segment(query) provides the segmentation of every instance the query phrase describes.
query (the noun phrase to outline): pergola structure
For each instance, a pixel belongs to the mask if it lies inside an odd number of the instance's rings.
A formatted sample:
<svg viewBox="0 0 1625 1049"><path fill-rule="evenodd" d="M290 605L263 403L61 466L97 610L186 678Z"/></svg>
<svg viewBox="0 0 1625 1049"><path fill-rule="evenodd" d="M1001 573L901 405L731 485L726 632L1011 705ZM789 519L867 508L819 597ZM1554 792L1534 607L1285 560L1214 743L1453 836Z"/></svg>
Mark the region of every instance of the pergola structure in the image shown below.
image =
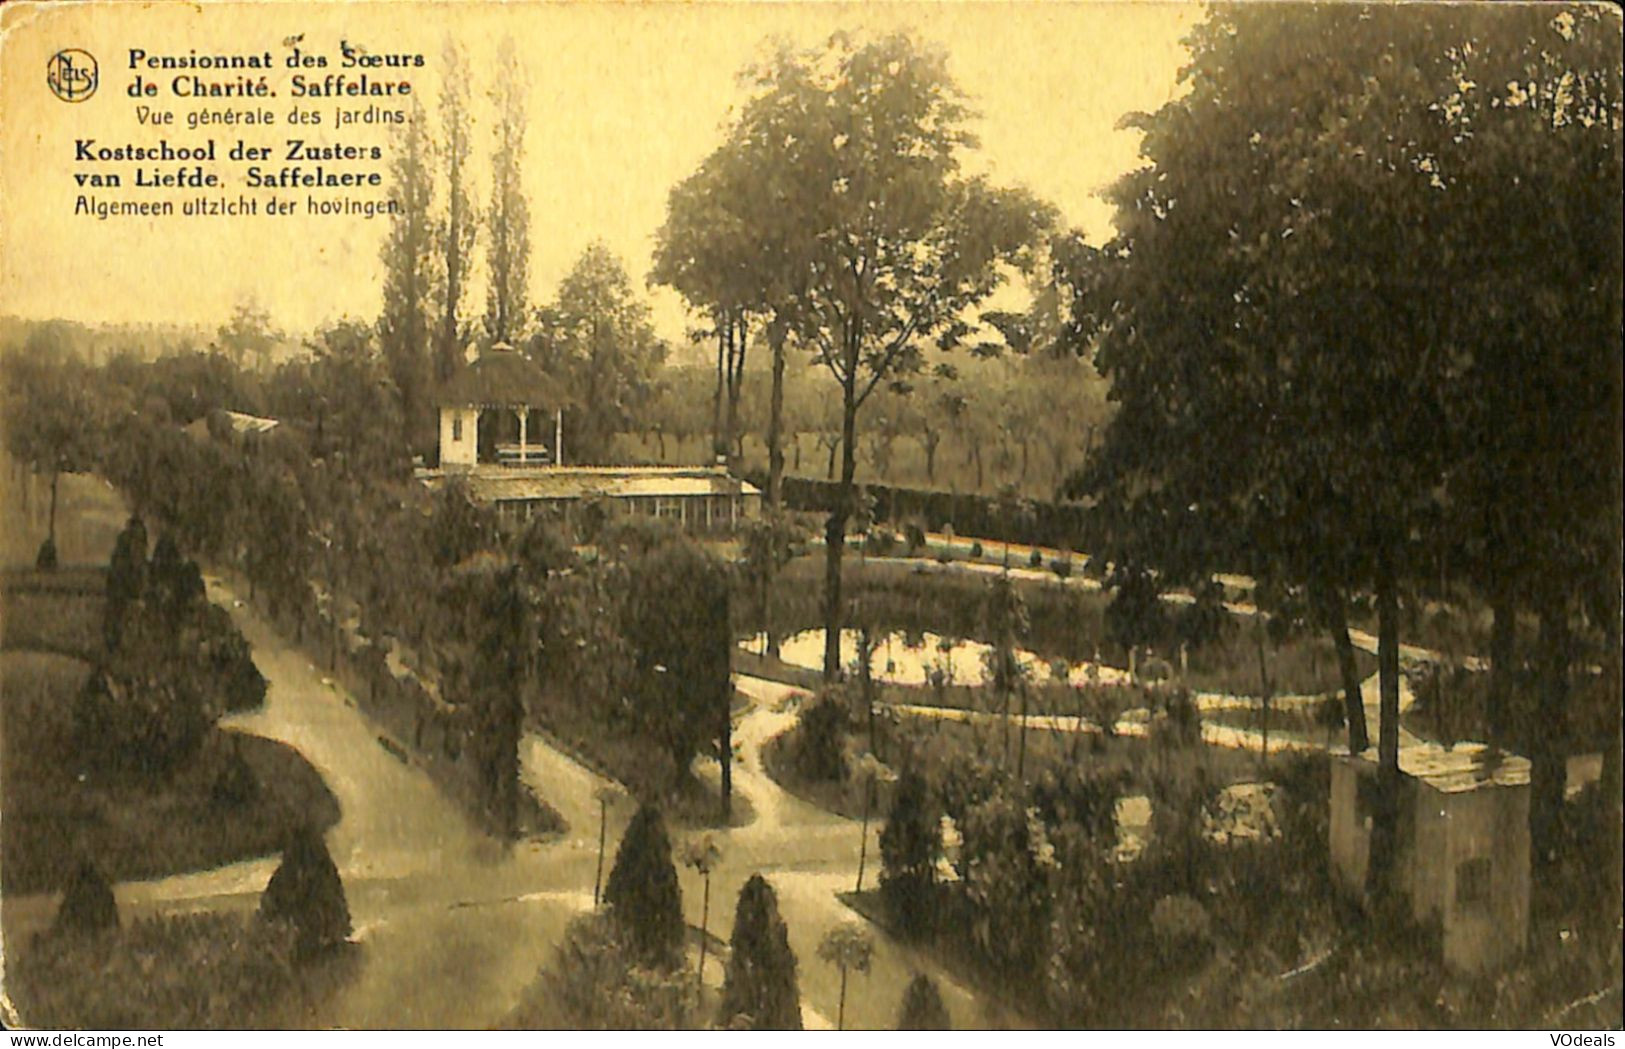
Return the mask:
<svg viewBox="0 0 1625 1049"><path fill-rule="evenodd" d="M760 513L761 491L721 466L565 465L562 442L563 410L573 406L567 394L533 361L501 344L463 365L440 390L436 400L440 415L439 466L418 471L419 480L434 488L450 477L459 477L475 500L494 507L504 519L523 522L539 514L568 520L585 513L659 518L696 533L729 533Z"/></svg>
<svg viewBox="0 0 1625 1049"><path fill-rule="evenodd" d="M562 422L567 396L538 366L506 345L498 344L458 370L436 396L440 419L439 449L441 469L471 469L482 464L514 467L563 465Z"/></svg>

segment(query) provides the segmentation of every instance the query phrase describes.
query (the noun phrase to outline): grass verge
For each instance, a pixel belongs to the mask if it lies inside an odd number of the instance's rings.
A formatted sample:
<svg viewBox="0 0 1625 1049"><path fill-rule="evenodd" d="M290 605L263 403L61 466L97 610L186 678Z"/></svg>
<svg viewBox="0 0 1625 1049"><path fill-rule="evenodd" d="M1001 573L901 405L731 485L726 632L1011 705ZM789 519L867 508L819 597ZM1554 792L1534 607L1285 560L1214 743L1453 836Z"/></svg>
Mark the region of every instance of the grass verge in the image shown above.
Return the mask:
<svg viewBox="0 0 1625 1049"><path fill-rule="evenodd" d="M0 886L16 894L57 889L79 856L93 856L110 880L144 879L205 868L278 852L293 829L306 824L325 829L337 821L340 807L314 767L294 748L273 740L225 729L211 729L195 756L167 777L151 780L111 776L85 766L72 741L71 704L89 668L83 662L56 655L10 652L0 655L0 795L5 811ZM250 787L227 790L216 789L239 758L252 773Z"/></svg>

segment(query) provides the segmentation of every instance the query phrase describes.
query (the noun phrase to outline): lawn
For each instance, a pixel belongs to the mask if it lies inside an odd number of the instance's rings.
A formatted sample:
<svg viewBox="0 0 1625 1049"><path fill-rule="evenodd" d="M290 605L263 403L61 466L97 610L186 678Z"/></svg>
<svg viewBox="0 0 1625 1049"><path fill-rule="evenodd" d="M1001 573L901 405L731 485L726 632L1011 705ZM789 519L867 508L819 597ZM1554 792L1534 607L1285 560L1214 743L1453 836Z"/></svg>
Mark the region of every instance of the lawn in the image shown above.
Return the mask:
<svg viewBox="0 0 1625 1049"><path fill-rule="evenodd" d="M17 569L0 570L0 588L4 605L0 621L0 647L9 650L22 649L88 657L100 652L104 644L103 617L105 574L100 567L76 567L47 572Z"/></svg>
<svg viewBox="0 0 1625 1049"><path fill-rule="evenodd" d="M142 919L123 928L92 935L37 937L7 958L7 990L23 1022L37 1028L123 1030L309 1029L317 1024L319 1005L358 972L359 948L346 946L306 964L295 964L287 932L238 913L203 913Z"/></svg>
<svg viewBox="0 0 1625 1049"><path fill-rule="evenodd" d="M755 818L747 800L738 790L732 794L729 818L723 820L719 789L710 776L695 776L693 769L677 772L668 753L646 740L603 724L591 711L562 697L532 698L528 718L530 729L544 735L551 744L600 774L623 785L639 801L654 800L670 826L682 828L709 828L747 825ZM736 692L732 709L736 719L748 706Z"/></svg>
<svg viewBox="0 0 1625 1049"><path fill-rule="evenodd" d="M93 856L111 881L158 877L276 853L296 826L309 823L324 829L338 820L339 805L314 768L296 750L282 743L235 731L212 728L195 757L164 780L138 780L84 767L72 739L72 706L89 666L71 658L41 653L7 652L0 656L0 796L4 806L2 883L5 892L27 893L56 889L79 856ZM218 793L215 786L235 758L240 753L258 786L244 797Z"/></svg>

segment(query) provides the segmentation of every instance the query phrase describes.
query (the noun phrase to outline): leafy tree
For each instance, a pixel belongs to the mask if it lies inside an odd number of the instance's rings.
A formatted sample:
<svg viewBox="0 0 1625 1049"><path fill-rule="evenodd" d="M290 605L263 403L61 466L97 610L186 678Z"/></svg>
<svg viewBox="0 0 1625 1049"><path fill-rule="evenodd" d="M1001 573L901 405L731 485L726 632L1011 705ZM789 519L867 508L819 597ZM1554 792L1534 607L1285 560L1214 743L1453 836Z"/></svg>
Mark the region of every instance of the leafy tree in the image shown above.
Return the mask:
<svg viewBox="0 0 1625 1049"><path fill-rule="evenodd" d="M470 329L462 315L468 272L479 221L469 195L467 173L471 150L471 115L469 109L467 60L461 45L448 37L445 47L439 107L442 139L438 145L439 160L443 166L445 199L444 214L434 229L438 257L438 315L435 337L434 370L437 380L445 383L463 362Z"/></svg>
<svg viewBox="0 0 1625 1049"><path fill-rule="evenodd" d="M517 344L528 314L529 210L522 184L526 119L524 103L525 77L512 40L505 39L498 53L498 69L496 146L492 164L492 196L488 216L488 253L490 274L485 321L486 334L493 343Z"/></svg>
<svg viewBox="0 0 1625 1049"><path fill-rule="evenodd" d="M633 651L634 722L641 736L660 745L673 759L678 776L685 775L700 746L717 739L723 771L724 807L728 806L731 781L731 651L733 642L729 618L729 585L724 567L698 544L679 537L635 558L628 567L621 617L621 632Z"/></svg>
<svg viewBox="0 0 1625 1049"><path fill-rule="evenodd" d="M671 969L679 963L684 932L680 894L669 838L659 811L646 804L640 808L626 829L603 894L626 944L644 964Z"/></svg>
<svg viewBox="0 0 1625 1049"><path fill-rule="evenodd" d="M760 627L765 639L767 652L776 657L779 652L779 638L774 629L772 618L772 585L775 574L791 560L796 529L782 513L769 509L762 517L747 523L743 535L743 554L746 573L756 592L756 602L760 617Z"/></svg>
<svg viewBox="0 0 1625 1049"><path fill-rule="evenodd" d="M390 182L401 207L393 217L380 254L383 264L383 309L378 325L380 344L389 373L401 395L406 444L415 449L430 442L429 396L430 360L430 302L433 285L434 234L431 223L432 172L427 120L420 104L414 100L407 120L391 146Z"/></svg>
<svg viewBox="0 0 1625 1049"><path fill-rule="evenodd" d="M848 976L851 971L867 973L870 967L874 946L873 937L865 927L855 922L846 922L829 930L820 944L818 952L821 959L837 967L841 975L838 1009L837 1030L844 1030L844 1013Z"/></svg>
<svg viewBox="0 0 1625 1049"><path fill-rule="evenodd" d="M961 861L964 868L963 895L968 906L970 939L984 959L994 968L1007 973L1031 972L1043 954L1054 898L1052 876L1057 866L1054 847L1042 822L1006 790L996 790L984 801L971 805L957 824L962 834Z"/></svg>
<svg viewBox="0 0 1625 1049"><path fill-rule="evenodd" d="M1452 481L1497 476L1513 462L1498 441L1481 444L1494 388L1533 383L1566 407L1520 401L1509 408L1518 428L1541 419L1589 420L1604 431L1606 376L1617 373L1619 36L1578 8L1534 10L1518 17L1467 9L1225 8L1192 34L1191 90L1137 124L1149 164L1113 189L1121 235L1097 255L1081 251L1071 260L1074 321L1100 334L1097 361L1122 406L1080 488L1099 498L1120 546L1118 559L1156 565L1169 578L1188 578L1224 564L1291 580L1313 593L1326 612L1317 618L1338 634L1337 602L1368 588L1376 596L1382 716L1372 870L1376 885L1387 884L1395 843L1401 600L1416 590L1434 552L1426 541L1456 507L1473 509L1455 522L1478 549L1494 548L1481 523L1489 507L1464 492L1497 489L1528 506L1569 506L1511 485L1466 485L1459 504L1451 499ZM1571 357L1554 352L1537 360L1556 369L1549 384L1508 355L1530 345L1503 304L1546 302L1550 317L1574 323L1564 340ZM1562 520L1584 522L1541 548L1595 559L1600 547L1582 539L1596 516L1559 510ZM1518 277L1528 258L1552 258L1562 286L1526 295ZM1589 193L1607 220L1583 225L1596 236L1550 234ZM1540 455L1578 447L1538 423L1514 439ZM1618 479L1580 468L1563 495L1613 491ZM1556 652L1565 648L1566 615L1548 633ZM1559 694L1565 656L1547 660ZM1536 754L1537 769L1554 770L1561 763ZM1548 562L1539 569L1549 579L1568 578ZM1551 478L1562 453L1535 472ZM1558 222L1543 201L1561 200Z"/></svg>
<svg viewBox="0 0 1625 1049"><path fill-rule="evenodd" d="M450 568L483 551L496 549L499 541L496 516L489 506L476 502L465 481L459 478L448 478L436 498L430 526L430 540L434 563L443 568Z"/></svg>
<svg viewBox="0 0 1625 1049"><path fill-rule="evenodd" d="M300 956L309 957L346 941L352 930L350 915L341 879L320 832L311 826L295 832L284 849L282 859L262 895L259 914L264 921L288 923L295 930L295 949Z"/></svg>
<svg viewBox="0 0 1625 1049"><path fill-rule="evenodd" d="M937 453L944 435L958 431L971 404L959 381L959 373L950 362L940 362L930 370L921 392L923 403L917 415L917 421L926 458L927 482L935 482Z"/></svg>
<svg viewBox="0 0 1625 1049"><path fill-rule="evenodd" d="M849 728L850 706L837 690L827 690L804 707L798 720L797 739L797 764L802 775L817 781L839 781L845 777L844 738Z"/></svg>
<svg viewBox="0 0 1625 1049"><path fill-rule="evenodd" d="M277 375L279 391L286 402L281 413L294 418L308 418L312 423L310 454L349 474L372 481L405 478L409 464L402 438L403 403L372 327L347 318L324 326L307 345L311 359L284 366Z"/></svg>
<svg viewBox="0 0 1625 1049"><path fill-rule="evenodd" d="M471 682L475 712L475 751L480 787L487 810L497 831L511 840L519 833L520 763L519 753L524 717L523 693L528 652L534 650L533 622L518 570L509 565L483 581L484 595L480 605L480 628Z"/></svg>
<svg viewBox="0 0 1625 1049"><path fill-rule="evenodd" d="M919 937L928 931L937 903L935 892L936 864L942 848L940 819L933 809L924 777L913 768L908 768L899 776L888 821L880 836L882 863L881 888L887 909L907 937Z"/></svg>
<svg viewBox="0 0 1625 1049"><path fill-rule="evenodd" d="M238 302L228 323L221 326L218 332L218 342L223 353L239 370L252 367L260 371L267 370L271 351L279 337L272 325L269 313L253 300Z"/></svg>
<svg viewBox="0 0 1625 1049"><path fill-rule="evenodd" d="M1049 210L1023 192L1000 190L958 174L959 155L974 142L963 126L969 114L946 69L945 58L900 34L861 44L839 33L821 49L799 53L785 49L753 74L758 91L748 108L773 114L771 136L753 156L758 176L785 190L779 209L799 233L795 267L808 281L794 292L799 306L786 323L832 377L841 391L841 489L826 531L824 677L833 681L840 673L839 640L843 611L840 565L853 498L858 413L875 389L918 368L928 338L947 348L967 339L973 329L966 315L993 292L1002 280L1001 263L1024 264L1038 232L1049 220Z"/></svg>
<svg viewBox="0 0 1625 1049"><path fill-rule="evenodd" d="M589 408L580 418L565 420L576 427L572 442L579 462L601 459L608 451L610 437L631 425L648 396L654 370L665 358L666 348L653 329L647 304L635 296L622 262L599 241L589 246L561 283L555 302L540 311L531 353L549 373L567 382L576 402Z"/></svg>
<svg viewBox="0 0 1625 1049"><path fill-rule="evenodd" d="M100 450L92 438L102 424L105 407L99 403L84 368L73 361L33 360L15 353L6 360L6 379L9 397L4 420L6 448L36 475L45 474L50 478L50 504L47 535L53 553L57 545L55 531L61 473L88 470Z"/></svg>
<svg viewBox="0 0 1625 1049"><path fill-rule="evenodd" d="M743 1023L755 1030L801 1030L802 1024L795 957L789 945L786 925L780 916L774 889L760 874L753 874L742 888L738 898L718 1022L727 1028Z"/></svg>
<svg viewBox="0 0 1625 1049"><path fill-rule="evenodd" d="M1000 702L1004 758L1007 764L1011 698L1018 689L1024 690L1027 671L1017 655L1018 647L1030 627L1029 616L1025 602L1014 582L1007 573L992 579L984 604L983 615L990 646L985 658L988 663L989 677ZM1021 735L1021 749L1023 759L1025 748L1025 721L1023 717Z"/></svg>
<svg viewBox="0 0 1625 1049"><path fill-rule="evenodd" d="M92 934L118 928L119 920L116 902L111 886L96 864L87 859L79 863L69 881L52 926L53 933Z"/></svg>
<svg viewBox="0 0 1625 1049"><path fill-rule="evenodd" d="M947 1010L935 981L922 973L916 973L906 989L902 1001L897 1027L899 1031L950 1030L951 1025Z"/></svg>

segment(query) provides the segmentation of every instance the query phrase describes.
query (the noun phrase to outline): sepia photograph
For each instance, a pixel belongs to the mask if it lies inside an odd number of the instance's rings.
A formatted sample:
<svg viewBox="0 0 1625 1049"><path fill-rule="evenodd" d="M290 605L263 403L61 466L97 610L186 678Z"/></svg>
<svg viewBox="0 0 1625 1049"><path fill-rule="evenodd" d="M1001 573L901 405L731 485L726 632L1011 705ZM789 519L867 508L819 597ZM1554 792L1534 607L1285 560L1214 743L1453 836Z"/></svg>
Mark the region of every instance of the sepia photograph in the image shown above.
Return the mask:
<svg viewBox="0 0 1625 1049"><path fill-rule="evenodd" d="M0 5L0 1024L14 1031L1547 1031L1555 1044L1609 1046L1625 1022L1621 634L1625 618L1625 40L1616 4L933 0L734 2L227 0L177 5L23 1Z"/></svg>

